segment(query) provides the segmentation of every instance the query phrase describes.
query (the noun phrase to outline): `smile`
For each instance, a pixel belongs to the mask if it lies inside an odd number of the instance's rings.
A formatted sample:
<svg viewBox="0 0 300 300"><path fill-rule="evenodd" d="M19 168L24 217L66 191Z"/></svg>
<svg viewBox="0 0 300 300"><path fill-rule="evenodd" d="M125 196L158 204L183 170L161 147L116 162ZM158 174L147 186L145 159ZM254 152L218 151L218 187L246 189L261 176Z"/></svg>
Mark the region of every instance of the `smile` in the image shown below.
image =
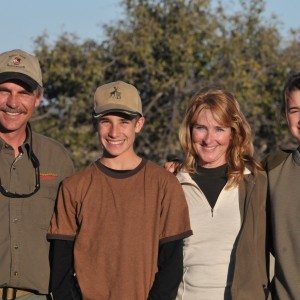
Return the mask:
<svg viewBox="0 0 300 300"><path fill-rule="evenodd" d="M124 140L119 141L115 141L107 140L108 143L114 145L119 145L125 142L124 141Z"/></svg>
<svg viewBox="0 0 300 300"><path fill-rule="evenodd" d="M4 112L9 115L14 116L20 115L20 113L18 112L13 112L15 113L11 112Z"/></svg>
<svg viewBox="0 0 300 300"><path fill-rule="evenodd" d="M216 149L217 146L202 146L203 149L208 151L212 151L212 150Z"/></svg>

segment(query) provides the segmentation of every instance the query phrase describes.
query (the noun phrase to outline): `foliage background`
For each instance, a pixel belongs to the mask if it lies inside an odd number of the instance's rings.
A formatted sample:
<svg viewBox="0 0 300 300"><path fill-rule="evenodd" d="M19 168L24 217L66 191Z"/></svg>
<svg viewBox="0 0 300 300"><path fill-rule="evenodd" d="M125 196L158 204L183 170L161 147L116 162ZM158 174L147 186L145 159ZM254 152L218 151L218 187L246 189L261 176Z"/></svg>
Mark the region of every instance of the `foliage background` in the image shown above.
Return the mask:
<svg viewBox="0 0 300 300"><path fill-rule="evenodd" d="M121 80L134 84L140 92L147 124L136 140L136 150L141 155L162 164L171 156L182 157L177 135L180 124L189 100L198 89L208 85L221 86L233 92L239 101L243 111L252 128L253 138L257 158L261 159L268 153L279 147L288 147L294 144L289 135L283 120L279 116L281 92L285 79L292 73L300 70L299 61L300 32L296 30L290 32L288 40L284 40L279 31L277 17L264 17L265 0L239 0L237 6L232 9L221 1L199 0L125 0L122 3L124 10L124 17L114 25L105 27L106 39L99 41L91 39L80 42L76 35L66 32L59 37L54 44L50 44L46 34L36 38L34 51L40 60L44 76L45 98L32 121L35 130L61 141L69 150L77 167L81 168L97 158L101 155L101 149L92 127L91 117L93 93L99 85L116 80Z"/></svg>

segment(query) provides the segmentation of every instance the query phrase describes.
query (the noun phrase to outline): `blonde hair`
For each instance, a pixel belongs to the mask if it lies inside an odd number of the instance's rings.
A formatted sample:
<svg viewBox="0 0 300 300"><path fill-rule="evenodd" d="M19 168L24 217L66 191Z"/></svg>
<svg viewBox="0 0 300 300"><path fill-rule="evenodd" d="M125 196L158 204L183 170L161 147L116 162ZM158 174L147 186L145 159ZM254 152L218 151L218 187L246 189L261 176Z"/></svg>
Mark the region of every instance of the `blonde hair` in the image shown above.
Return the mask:
<svg viewBox="0 0 300 300"><path fill-rule="evenodd" d="M206 88L201 90L192 97L188 107L179 132L179 138L181 146L185 153L186 157L182 166L190 173L196 173L198 158L197 154L194 149L192 143L192 132L193 126L196 122L200 112L204 109L209 109L212 113L216 121L224 126L231 128L231 140L226 153L226 159L228 166L227 174L228 178L227 188L238 185L244 176L244 170L246 166L254 173L262 169L260 163L253 158L254 150L251 137L251 129L243 114L237 101L233 95L228 91L217 88Z"/></svg>

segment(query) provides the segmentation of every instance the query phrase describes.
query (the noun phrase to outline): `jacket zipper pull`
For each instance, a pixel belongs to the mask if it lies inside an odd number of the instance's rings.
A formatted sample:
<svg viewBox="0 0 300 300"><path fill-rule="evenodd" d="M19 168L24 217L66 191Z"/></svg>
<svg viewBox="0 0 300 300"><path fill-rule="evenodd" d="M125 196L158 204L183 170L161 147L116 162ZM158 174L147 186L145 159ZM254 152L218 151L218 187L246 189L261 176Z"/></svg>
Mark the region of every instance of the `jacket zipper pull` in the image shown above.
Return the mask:
<svg viewBox="0 0 300 300"><path fill-rule="evenodd" d="M213 218L213 208L211 208L211 214Z"/></svg>

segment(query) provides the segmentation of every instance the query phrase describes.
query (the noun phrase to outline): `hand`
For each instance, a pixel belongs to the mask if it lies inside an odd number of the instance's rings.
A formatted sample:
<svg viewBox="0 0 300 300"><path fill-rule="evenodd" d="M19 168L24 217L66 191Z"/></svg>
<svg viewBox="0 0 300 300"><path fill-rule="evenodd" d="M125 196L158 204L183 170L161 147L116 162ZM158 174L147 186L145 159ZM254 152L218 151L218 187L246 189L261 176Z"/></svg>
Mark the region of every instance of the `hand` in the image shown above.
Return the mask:
<svg viewBox="0 0 300 300"><path fill-rule="evenodd" d="M176 174L179 168L182 164L182 162L180 160L176 159L169 161L164 164L165 169L170 172Z"/></svg>

